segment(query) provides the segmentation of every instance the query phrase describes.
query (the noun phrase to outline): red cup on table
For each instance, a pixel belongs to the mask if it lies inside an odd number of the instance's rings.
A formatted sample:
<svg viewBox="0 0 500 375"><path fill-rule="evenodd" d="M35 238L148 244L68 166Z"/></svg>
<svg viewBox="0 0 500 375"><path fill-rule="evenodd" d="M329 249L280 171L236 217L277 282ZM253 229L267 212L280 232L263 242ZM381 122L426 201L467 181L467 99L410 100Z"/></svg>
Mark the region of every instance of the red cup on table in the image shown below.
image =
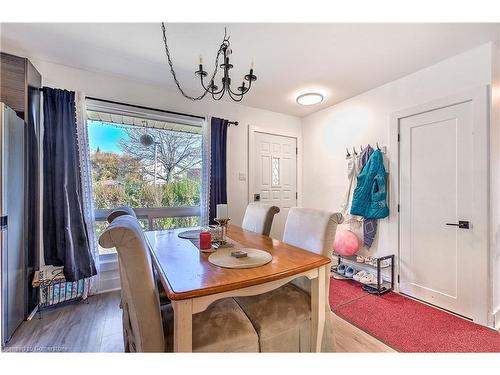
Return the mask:
<svg viewBox="0 0 500 375"><path fill-rule="evenodd" d="M210 250L212 246L212 242L211 233L207 231L202 231L199 236L200 244L200 250Z"/></svg>

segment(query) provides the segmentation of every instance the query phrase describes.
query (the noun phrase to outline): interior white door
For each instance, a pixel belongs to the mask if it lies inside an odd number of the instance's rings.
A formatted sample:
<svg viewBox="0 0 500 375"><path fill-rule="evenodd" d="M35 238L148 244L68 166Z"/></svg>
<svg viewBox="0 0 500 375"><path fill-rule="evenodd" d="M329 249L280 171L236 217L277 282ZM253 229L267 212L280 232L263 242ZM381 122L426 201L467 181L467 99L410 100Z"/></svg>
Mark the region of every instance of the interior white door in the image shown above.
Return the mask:
<svg viewBox="0 0 500 375"><path fill-rule="evenodd" d="M297 142L296 138L260 132L254 132L254 159L253 184L251 196L251 200L278 206L281 212L275 216L271 232L271 237L281 239L283 234L285 224L289 208L297 205L297 154L296 152Z"/></svg>
<svg viewBox="0 0 500 375"><path fill-rule="evenodd" d="M477 191L475 184L486 184L488 180L480 181L474 179L474 160L476 153L483 150L475 150L473 114L473 105L470 101L407 117L399 120L400 143L400 292L475 320L486 305L487 268L483 266L488 253L480 232L475 230L475 225L483 227L475 202Z"/></svg>

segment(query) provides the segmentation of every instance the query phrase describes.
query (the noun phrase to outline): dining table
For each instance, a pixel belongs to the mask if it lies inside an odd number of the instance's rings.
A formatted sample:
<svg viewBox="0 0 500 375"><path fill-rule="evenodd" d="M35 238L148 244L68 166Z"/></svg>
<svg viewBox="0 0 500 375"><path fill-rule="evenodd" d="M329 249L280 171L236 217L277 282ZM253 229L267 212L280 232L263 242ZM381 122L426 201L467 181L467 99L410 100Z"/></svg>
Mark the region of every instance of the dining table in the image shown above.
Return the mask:
<svg viewBox="0 0 500 375"><path fill-rule="evenodd" d="M226 234L228 241L236 248L250 248L268 251L272 256L272 260L267 264L253 268L223 268L210 263L208 259L210 254L200 251L198 241L180 238L178 234L191 228L179 228L170 230L146 231L145 235L151 255L153 265L172 305L174 313L174 352L192 352L192 315L202 312L213 302L224 298L255 295L265 293L278 288L299 277L307 277L311 282L311 351L320 352L325 320L325 310L328 267L331 258L290 245L273 238L245 230L235 225L228 225Z"/></svg>

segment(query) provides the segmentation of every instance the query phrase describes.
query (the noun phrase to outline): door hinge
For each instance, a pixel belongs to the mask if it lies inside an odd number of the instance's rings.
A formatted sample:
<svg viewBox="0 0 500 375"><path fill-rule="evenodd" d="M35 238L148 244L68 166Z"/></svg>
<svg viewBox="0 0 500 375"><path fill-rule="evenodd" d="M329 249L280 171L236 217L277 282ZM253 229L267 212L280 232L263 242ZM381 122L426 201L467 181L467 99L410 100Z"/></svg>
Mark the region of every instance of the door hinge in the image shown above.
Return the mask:
<svg viewBox="0 0 500 375"><path fill-rule="evenodd" d="M296 192L296 199L298 199L298 192Z"/></svg>
<svg viewBox="0 0 500 375"><path fill-rule="evenodd" d="M398 285L400 282L400 276L398 273L397 279Z"/></svg>
<svg viewBox="0 0 500 375"><path fill-rule="evenodd" d="M400 212L400 204L398 204L397 207L397 212Z"/></svg>
<svg viewBox="0 0 500 375"><path fill-rule="evenodd" d="M296 147L296 155L298 155L298 147Z"/></svg>
<svg viewBox="0 0 500 375"><path fill-rule="evenodd" d="M400 133L398 133L398 137L397 138L398 142L400 142Z"/></svg>

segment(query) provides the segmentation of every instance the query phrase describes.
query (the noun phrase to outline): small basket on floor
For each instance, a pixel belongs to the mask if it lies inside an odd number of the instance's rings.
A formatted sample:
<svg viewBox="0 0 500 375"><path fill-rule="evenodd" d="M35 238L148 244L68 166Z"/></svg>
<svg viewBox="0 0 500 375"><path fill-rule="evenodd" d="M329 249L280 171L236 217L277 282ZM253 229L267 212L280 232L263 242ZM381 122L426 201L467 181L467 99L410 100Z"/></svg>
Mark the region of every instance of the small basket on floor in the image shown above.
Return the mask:
<svg viewBox="0 0 500 375"><path fill-rule="evenodd" d="M40 270L35 272L32 283L34 288L39 288L37 310L40 320L41 316L42 310L54 306L59 306L64 303L80 300L87 300L89 287L89 279L82 279L72 282L67 282L64 276L63 267L43 266Z"/></svg>

